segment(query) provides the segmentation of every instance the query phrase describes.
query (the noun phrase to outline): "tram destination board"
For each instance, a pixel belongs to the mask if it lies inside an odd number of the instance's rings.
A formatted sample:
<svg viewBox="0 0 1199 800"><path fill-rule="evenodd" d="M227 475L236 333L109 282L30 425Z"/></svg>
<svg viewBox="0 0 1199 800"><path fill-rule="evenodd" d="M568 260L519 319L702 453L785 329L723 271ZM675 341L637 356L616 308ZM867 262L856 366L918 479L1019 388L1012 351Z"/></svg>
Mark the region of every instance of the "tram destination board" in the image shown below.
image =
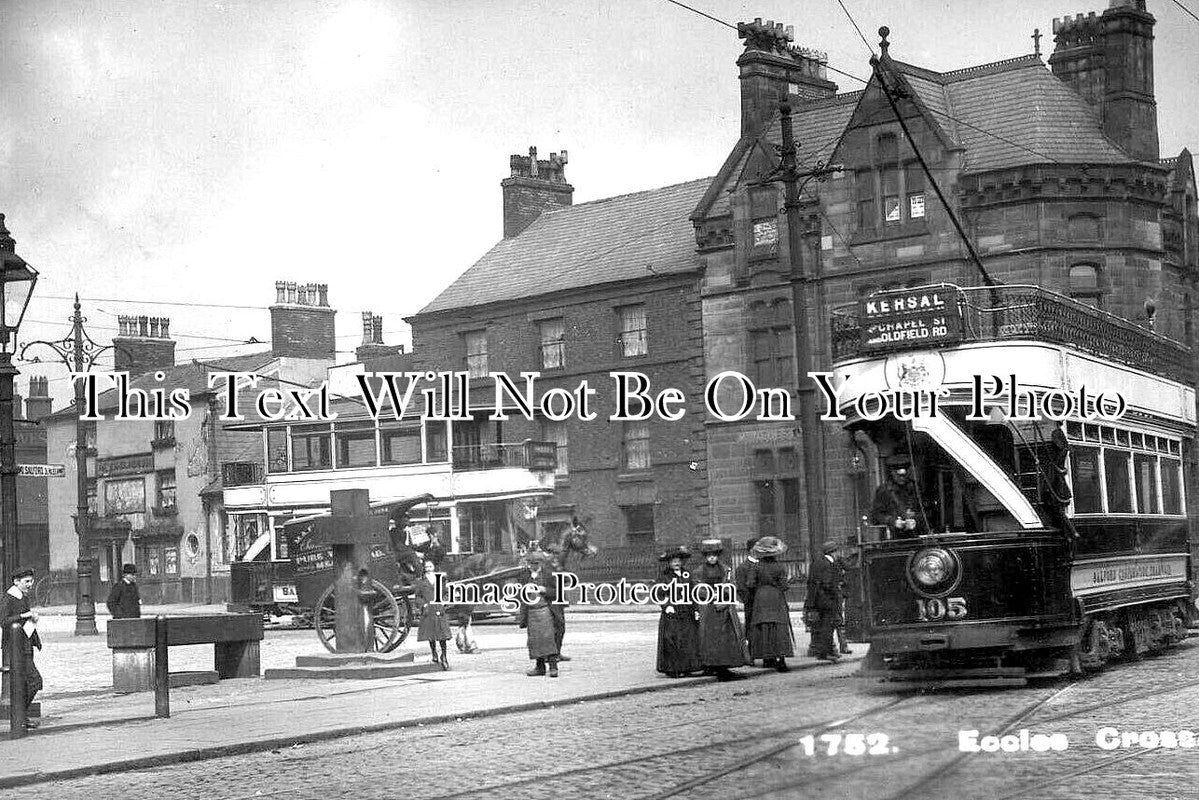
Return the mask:
<svg viewBox="0 0 1199 800"><path fill-rule="evenodd" d="M916 347L923 347L962 340L962 319L956 296L952 290L938 288L904 293L899 292L865 298L859 302L859 318L861 326L862 352L869 353Z"/></svg>

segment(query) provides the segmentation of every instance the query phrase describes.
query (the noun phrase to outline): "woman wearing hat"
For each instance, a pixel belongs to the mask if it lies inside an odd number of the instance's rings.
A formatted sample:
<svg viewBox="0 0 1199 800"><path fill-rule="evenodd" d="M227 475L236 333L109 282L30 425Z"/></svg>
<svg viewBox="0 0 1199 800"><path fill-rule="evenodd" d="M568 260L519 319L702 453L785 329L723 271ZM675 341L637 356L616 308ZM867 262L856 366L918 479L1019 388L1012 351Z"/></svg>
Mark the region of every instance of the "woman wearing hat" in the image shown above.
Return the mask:
<svg viewBox="0 0 1199 800"><path fill-rule="evenodd" d="M659 623L657 658L657 670L672 678L677 678L702 669L699 654L699 629L695 605L668 603L662 605ZM690 555L688 548L680 547L660 555L659 561L666 564L660 582L664 584L694 584L694 579L682 568Z"/></svg>
<svg viewBox="0 0 1199 800"><path fill-rule="evenodd" d="M780 672L790 671L784 659L794 655L793 637L786 596L789 585L786 568L776 560L786 551L786 545L776 537L766 536L758 540L752 552L759 561L757 568L748 575L748 589L753 592L752 620L749 635L750 656L755 659L762 658L764 666L773 666Z"/></svg>
<svg viewBox="0 0 1199 800"><path fill-rule="evenodd" d="M700 607L700 662L705 671L712 671L720 681L736 680L745 677L732 672L731 668L743 666L748 663L748 653L744 641L744 634L734 606L726 604L707 604ZM701 549L705 562L698 571L698 581L715 587L721 584L732 584L731 569L719 560L723 550L723 543L718 539L701 541Z"/></svg>
<svg viewBox="0 0 1199 800"><path fill-rule="evenodd" d="M549 554L536 550L528 553L524 558L530 569L529 583L536 587L536 600L530 604L522 594L522 604L518 616L518 626L526 629L529 658L535 661L535 667L525 674L529 676L541 676L558 677L559 646L556 628L551 606L556 599Z"/></svg>

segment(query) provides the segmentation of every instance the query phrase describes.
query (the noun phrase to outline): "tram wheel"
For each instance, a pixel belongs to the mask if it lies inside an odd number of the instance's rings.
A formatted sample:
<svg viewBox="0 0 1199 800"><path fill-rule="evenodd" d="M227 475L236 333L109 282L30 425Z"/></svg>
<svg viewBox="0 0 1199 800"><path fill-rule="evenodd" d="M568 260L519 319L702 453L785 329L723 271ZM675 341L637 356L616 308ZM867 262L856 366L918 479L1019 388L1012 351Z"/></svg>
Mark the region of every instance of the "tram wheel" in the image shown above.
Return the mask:
<svg viewBox="0 0 1199 800"><path fill-rule="evenodd" d="M375 595L364 607L368 617L368 646L371 651L383 653L392 651L406 639L411 627L411 608L407 597L402 596L397 599L380 581L372 580L371 585ZM318 638L328 651L337 653L336 634L336 608L335 585L331 584L320 597L315 609L314 620Z"/></svg>

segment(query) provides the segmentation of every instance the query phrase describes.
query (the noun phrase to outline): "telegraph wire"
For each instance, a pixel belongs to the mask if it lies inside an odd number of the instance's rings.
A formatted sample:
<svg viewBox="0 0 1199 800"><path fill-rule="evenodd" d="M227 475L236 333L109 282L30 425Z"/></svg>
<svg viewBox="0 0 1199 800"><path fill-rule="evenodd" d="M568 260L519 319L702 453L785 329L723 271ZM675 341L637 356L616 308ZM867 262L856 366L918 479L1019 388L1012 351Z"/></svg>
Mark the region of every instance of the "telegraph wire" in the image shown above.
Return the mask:
<svg viewBox="0 0 1199 800"><path fill-rule="evenodd" d="M850 12L842 0L837 0L839 5L867 48L871 55L876 55L873 47L866 38Z"/></svg>
<svg viewBox="0 0 1199 800"><path fill-rule="evenodd" d="M1179 0L1173 0L1171 1L1187 14L1198 22L1199 22L1199 16L1198 16L1188 8Z"/></svg>

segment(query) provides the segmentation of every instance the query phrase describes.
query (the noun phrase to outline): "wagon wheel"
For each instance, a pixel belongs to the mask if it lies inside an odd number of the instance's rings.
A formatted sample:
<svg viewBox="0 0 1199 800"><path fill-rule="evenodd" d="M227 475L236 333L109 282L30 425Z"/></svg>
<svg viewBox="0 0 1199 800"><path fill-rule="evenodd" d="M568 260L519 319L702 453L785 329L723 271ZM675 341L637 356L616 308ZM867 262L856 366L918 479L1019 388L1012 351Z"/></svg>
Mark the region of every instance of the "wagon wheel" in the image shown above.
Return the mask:
<svg viewBox="0 0 1199 800"><path fill-rule="evenodd" d="M371 580L371 586L377 596L365 606L369 616L369 627L368 634L371 638L371 649L375 652L391 652L403 642L410 630L411 610L406 596L398 599L379 581ZM335 585L330 585L320 597L315 610L315 625L319 640L330 652L336 652L336 611Z"/></svg>

